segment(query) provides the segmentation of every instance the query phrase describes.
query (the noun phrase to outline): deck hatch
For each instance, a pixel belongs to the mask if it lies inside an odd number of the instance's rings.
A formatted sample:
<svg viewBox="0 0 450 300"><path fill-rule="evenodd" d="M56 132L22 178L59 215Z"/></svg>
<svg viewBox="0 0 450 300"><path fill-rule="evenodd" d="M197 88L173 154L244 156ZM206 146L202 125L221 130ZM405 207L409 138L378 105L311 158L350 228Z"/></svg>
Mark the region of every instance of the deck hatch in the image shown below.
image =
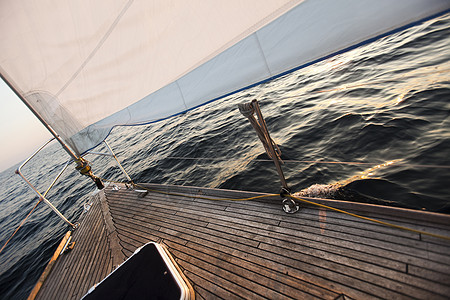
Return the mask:
<svg viewBox="0 0 450 300"><path fill-rule="evenodd" d="M163 245L157 243L151 242L138 249L121 265L98 284L91 288L87 294L81 299L193 299L193 291L189 284L179 270L174 261Z"/></svg>

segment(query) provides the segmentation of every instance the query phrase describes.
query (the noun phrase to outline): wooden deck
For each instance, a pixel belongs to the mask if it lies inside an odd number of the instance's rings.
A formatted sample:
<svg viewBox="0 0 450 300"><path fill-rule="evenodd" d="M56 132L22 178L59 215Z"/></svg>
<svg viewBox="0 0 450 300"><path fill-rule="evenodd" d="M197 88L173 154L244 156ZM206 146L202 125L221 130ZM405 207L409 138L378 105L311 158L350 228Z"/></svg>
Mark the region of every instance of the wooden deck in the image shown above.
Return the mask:
<svg viewBox="0 0 450 300"><path fill-rule="evenodd" d="M280 200L275 198L247 201L215 201L198 199L197 195L210 195L216 197L239 198L257 195L253 193L146 184L150 188L191 195L188 197L171 196L155 193L139 198L136 192L123 188L114 191L110 186L97 196L91 209L82 219L80 228L73 233L75 247L71 252L61 255L37 296L38 299L78 299L139 247L150 241L160 242L166 245L195 289L197 299L225 298L268 299L292 298L297 299L368 299L373 298L396 299L450 299L450 242L409 232L382 226L339 213L313 207L306 207L296 214L288 215L281 210ZM450 236L450 216L446 215L321 199L321 203L412 228Z"/></svg>

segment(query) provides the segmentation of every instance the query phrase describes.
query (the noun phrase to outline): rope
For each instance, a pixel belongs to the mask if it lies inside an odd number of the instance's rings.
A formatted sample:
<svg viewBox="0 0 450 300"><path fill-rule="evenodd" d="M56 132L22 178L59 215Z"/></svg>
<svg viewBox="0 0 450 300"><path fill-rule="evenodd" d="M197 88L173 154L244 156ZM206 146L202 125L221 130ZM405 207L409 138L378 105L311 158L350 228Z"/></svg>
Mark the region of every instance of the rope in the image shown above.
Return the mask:
<svg viewBox="0 0 450 300"><path fill-rule="evenodd" d="M376 223L386 226L394 228L412 232L430 236L450 241L450 237L431 233L402 226L378 220L352 213L325 205L308 200L290 195L287 196L291 198L291 199L306 203L324 208L345 214L361 219Z"/></svg>
<svg viewBox="0 0 450 300"><path fill-rule="evenodd" d="M348 215L357 218L372 222L389 227L412 232L425 235L450 241L450 237L419 230L414 229L382 221L352 213L339 209L322 204L311 201L303 198L296 197L291 195L286 195L294 200L316 206ZM241 198L237 199L231 198L214 198L199 196L194 197L205 200L220 201L245 201L264 198L277 196L281 196L278 194L266 194L247 198ZM150 192L153 192L161 194L177 196L184 197L192 197L185 194L167 192L151 189L141 185L131 183L135 186L144 189ZM125 183L102 178L102 180L114 183L123 184Z"/></svg>
<svg viewBox="0 0 450 300"><path fill-rule="evenodd" d="M27 215L22 221L19 226L18 226L14 232L2 247L0 250L0 255L4 249L13 237L17 232L23 225L28 218L35 209L39 203L44 199L42 198L39 199L39 200Z"/></svg>
<svg viewBox="0 0 450 300"><path fill-rule="evenodd" d="M245 198L213 198L196 195L195 197L199 199L217 201L246 201L263 198L277 196L279 196L279 194L267 194L263 195ZM160 191L147 188L136 184L137 187L143 188L151 192L152 192L169 195L185 197L190 197L189 195Z"/></svg>
<svg viewBox="0 0 450 300"><path fill-rule="evenodd" d="M199 199L215 201L247 201L262 198L268 197L279 196L279 194L264 194L266 195L254 196L255 197L241 198L236 199L234 198L213 198L196 195L195 197ZM130 182L133 186L141 188L147 190L147 191L161 194L168 195L183 197L191 197L191 196L184 194L170 192L166 192L148 188L144 186ZM99 178L103 181L120 184L125 184L127 183L116 181L115 181L103 178Z"/></svg>

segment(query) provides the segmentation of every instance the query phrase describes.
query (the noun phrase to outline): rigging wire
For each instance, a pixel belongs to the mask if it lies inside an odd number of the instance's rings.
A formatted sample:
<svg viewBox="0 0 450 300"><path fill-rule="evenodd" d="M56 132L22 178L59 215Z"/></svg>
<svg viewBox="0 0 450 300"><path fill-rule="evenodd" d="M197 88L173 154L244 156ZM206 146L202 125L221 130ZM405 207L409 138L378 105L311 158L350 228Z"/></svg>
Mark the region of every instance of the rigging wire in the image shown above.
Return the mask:
<svg viewBox="0 0 450 300"><path fill-rule="evenodd" d="M287 160L283 159L283 163L307 163L328 164L332 164L355 165L363 165L369 166L383 164L379 162L378 163L362 162L340 161L331 161L309 160ZM168 159L188 160L213 161L224 161L228 158L216 158L194 157L196 158L190 157L183 157L169 156L165 158ZM450 165L438 165L416 164L411 164L398 162L394 164L397 166L421 167L424 168L439 168L450 169ZM262 162L273 162L272 160L266 159L254 159L251 161Z"/></svg>
<svg viewBox="0 0 450 300"><path fill-rule="evenodd" d="M10 241L18 231L23 225L31 214L36 208L38 205L43 199L42 196L39 200L27 215L22 221L19 226L18 226L14 232L2 247L0 250L0 255L4 249Z"/></svg>

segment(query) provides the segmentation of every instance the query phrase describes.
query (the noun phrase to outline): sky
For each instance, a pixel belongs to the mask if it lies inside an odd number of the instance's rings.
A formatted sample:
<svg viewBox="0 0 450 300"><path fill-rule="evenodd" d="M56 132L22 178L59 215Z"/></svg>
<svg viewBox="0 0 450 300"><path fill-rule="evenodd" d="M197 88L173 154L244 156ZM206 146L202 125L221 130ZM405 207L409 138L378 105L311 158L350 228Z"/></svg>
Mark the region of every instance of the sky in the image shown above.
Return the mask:
<svg viewBox="0 0 450 300"><path fill-rule="evenodd" d="M0 78L0 168L0 172L26 159L39 147L52 137L48 131L28 109L9 87Z"/></svg>

